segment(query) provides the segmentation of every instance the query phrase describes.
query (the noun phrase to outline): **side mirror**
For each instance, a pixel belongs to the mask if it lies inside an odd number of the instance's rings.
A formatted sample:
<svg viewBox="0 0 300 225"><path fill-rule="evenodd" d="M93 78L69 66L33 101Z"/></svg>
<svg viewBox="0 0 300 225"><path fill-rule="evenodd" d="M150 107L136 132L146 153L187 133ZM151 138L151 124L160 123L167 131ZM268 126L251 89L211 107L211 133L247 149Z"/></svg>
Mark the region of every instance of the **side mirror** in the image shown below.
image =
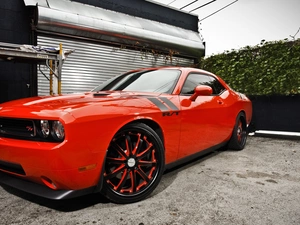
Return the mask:
<svg viewBox="0 0 300 225"><path fill-rule="evenodd" d="M189 98L191 101L195 101L198 96L208 96L212 95L213 91L211 87L206 85L199 85L197 86L196 86L194 90L194 94Z"/></svg>

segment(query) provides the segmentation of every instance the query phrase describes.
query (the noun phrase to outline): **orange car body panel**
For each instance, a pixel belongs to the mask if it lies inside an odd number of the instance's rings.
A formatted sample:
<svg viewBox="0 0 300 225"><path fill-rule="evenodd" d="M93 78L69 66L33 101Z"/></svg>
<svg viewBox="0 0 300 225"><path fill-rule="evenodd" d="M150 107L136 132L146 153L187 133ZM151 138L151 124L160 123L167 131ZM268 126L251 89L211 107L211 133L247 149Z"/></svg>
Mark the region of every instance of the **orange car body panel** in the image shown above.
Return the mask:
<svg viewBox="0 0 300 225"><path fill-rule="evenodd" d="M73 190L82 189L98 185L108 146L114 135L125 125L133 121L142 120L148 120L157 123L162 131L165 150L166 165L200 151L219 144L227 142L230 138L238 113L244 111L249 125L252 114L251 103L246 97L242 97L227 86L224 81L210 73L196 69L188 68L172 68L181 70L182 74L172 94L144 93L113 91L107 91L97 97L93 93L89 93L21 99L5 103L0 105L0 118L6 117L28 119L59 120L63 123L66 135L64 141L59 143L19 140L0 136L0 161L19 164L24 168L26 175L17 174L0 167L1 172L10 173L20 178L43 184L42 177L50 178L55 184L57 189L64 189ZM208 74L217 78L227 90L217 96L200 96L193 102L189 100L189 96L181 96L180 92L187 75L193 71ZM169 108L169 112L164 112L150 100L159 98L162 103ZM168 99L173 105L165 103L163 99Z"/></svg>

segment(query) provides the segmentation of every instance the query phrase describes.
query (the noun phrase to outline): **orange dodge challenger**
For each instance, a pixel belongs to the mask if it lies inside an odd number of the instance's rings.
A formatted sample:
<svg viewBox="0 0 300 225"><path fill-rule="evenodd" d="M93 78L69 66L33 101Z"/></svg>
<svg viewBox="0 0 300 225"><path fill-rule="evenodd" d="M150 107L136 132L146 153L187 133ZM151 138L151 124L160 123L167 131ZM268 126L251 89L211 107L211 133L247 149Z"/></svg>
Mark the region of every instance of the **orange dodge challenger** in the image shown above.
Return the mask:
<svg viewBox="0 0 300 225"><path fill-rule="evenodd" d="M165 169L186 161L192 158L224 146L237 150L243 149L246 143L247 131L252 115L252 104L245 95L234 91L221 79L215 75L206 71L194 68L167 67L163 68L151 68L132 71L109 80L88 93L28 98L0 104L0 183L43 197L53 199L66 199L90 193L100 192L113 202L122 203L130 203L142 200L151 194L160 181Z"/></svg>

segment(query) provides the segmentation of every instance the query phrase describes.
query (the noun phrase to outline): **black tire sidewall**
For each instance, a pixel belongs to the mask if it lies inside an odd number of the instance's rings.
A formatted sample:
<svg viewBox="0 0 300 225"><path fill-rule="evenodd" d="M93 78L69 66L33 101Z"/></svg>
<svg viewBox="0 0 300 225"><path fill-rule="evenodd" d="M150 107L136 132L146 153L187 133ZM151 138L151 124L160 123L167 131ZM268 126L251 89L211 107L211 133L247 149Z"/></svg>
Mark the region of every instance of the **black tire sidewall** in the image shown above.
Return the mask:
<svg viewBox="0 0 300 225"><path fill-rule="evenodd" d="M239 125L239 121L242 120L243 126L243 132L246 131L245 118L245 114L242 112L240 112L236 118L235 124L230 141L229 140L228 148L234 150L240 150L244 149L245 145L246 145L247 135L244 136L242 142L241 144L238 140L237 134L237 130Z"/></svg>
<svg viewBox="0 0 300 225"><path fill-rule="evenodd" d="M144 199L150 195L159 183L163 174L164 170L165 162L164 149L163 144L160 138L154 130L147 125L143 123L133 123L127 125L120 130L115 136L116 137L123 133L126 133L130 131L134 131L141 132L147 135L151 140L154 145L159 157L160 163L158 163L158 170L153 179L147 188L141 192L134 195L121 195L115 192L106 184L105 179L103 179L103 185L102 192L107 198L116 203L124 204L133 203Z"/></svg>

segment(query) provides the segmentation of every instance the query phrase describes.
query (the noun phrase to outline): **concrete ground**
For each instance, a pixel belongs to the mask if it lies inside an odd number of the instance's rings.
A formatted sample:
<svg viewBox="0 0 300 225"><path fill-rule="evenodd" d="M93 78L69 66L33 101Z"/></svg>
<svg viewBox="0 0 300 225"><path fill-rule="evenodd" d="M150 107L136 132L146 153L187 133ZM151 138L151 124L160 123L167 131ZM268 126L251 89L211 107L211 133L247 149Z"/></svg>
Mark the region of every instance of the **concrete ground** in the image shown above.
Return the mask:
<svg viewBox="0 0 300 225"><path fill-rule="evenodd" d="M287 225L300 224L300 140L288 140L260 137L249 137L246 148L242 151L217 151L207 156L168 172L164 175L159 186L149 198L143 201L128 205L122 205L114 204L97 194L64 201L51 201L33 196L4 186L0 186L0 224L14 225L44 224L67 224L71 225L82 224L93 224L148 225L152 224L171 225L197 224L214 225L220 224L225 225Z"/></svg>

